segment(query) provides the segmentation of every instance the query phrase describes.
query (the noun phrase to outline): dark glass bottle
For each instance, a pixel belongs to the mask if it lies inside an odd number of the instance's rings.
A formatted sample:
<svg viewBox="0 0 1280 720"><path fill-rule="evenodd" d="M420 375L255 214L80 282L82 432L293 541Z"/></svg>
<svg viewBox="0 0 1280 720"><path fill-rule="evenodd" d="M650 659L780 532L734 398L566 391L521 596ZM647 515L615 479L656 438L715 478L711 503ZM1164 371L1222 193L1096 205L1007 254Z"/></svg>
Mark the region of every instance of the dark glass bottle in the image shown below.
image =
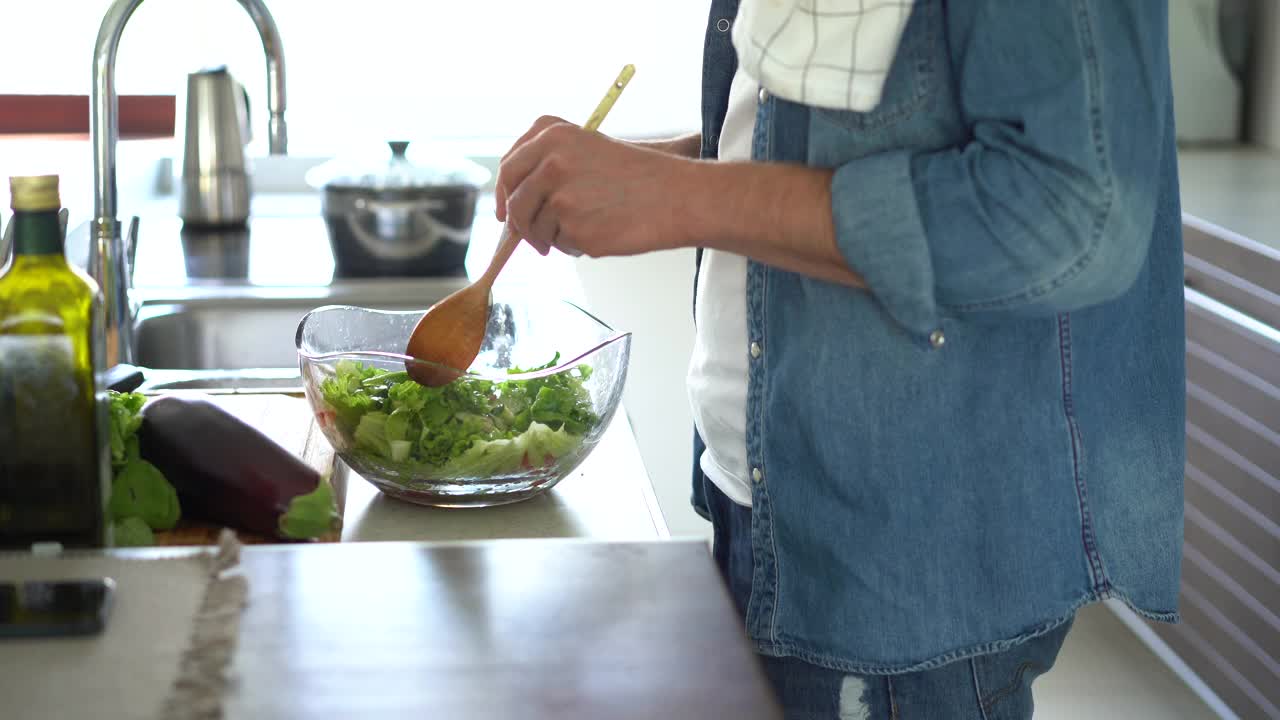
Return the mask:
<svg viewBox="0 0 1280 720"><path fill-rule="evenodd" d="M0 547L28 548L34 544L55 542L71 549L110 546L110 527L106 511L111 478L101 345L102 297L94 280L66 262L59 218L60 203L57 176L11 177L13 260L0 278Z"/></svg>

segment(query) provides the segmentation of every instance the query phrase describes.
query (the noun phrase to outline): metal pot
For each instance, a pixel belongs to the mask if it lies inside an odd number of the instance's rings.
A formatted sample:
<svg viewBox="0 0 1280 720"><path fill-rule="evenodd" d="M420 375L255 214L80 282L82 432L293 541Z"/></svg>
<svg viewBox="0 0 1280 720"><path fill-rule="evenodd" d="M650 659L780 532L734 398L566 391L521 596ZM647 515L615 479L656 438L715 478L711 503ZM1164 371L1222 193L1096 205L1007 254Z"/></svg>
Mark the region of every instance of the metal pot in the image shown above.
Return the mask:
<svg viewBox="0 0 1280 720"><path fill-rule="evenodd" d="M390 142L391 160L371 171L361 171L342 161L317 168L307 179L323 189L323 211L334 256L336 275L347 277L445 275L461 273L469 243L478 195L489 174L481 166L456 159L446 165L437 157L432 165L416 165L407 159L408 142Z"/></svg>

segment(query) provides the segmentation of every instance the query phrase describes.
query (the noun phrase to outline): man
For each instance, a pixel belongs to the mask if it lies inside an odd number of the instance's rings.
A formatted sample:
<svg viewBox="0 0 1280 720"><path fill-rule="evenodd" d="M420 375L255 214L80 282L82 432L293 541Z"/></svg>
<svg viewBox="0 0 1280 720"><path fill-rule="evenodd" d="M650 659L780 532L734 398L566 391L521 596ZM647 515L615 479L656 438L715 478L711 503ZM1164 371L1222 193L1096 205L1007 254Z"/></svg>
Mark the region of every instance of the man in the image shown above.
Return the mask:
<svg viewBox="0 0 1280 720"><path fill-rule="evenodd" d="M1051 667L1079 606L1118 597L1148 619L1176 621L1181 550L1184 392L1181 241L1165 3L1148 0L828 1L713 0L706 38L701 136L645 145L620 142L550 117L539 120L502 161L497 212L536 248L607 257L680 247L701 247L695 313L697 336L688 382L697 428L694 503L714 523L714 554L789 718L1028 718L1032 712L1031 681Z"/></svg>

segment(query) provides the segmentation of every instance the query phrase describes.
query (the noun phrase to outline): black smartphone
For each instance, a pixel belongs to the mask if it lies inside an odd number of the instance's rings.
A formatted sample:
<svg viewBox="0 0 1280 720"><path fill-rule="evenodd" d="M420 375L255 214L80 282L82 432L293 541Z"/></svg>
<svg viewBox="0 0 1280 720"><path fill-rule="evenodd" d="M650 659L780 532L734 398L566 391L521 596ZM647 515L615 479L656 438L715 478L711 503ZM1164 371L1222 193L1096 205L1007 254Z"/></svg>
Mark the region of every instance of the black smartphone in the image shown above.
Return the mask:
<svg viewBox="0 0 1280 720"><path fill-rule="evenodd" d="M104 629L110 609L116 583L109 577L83 580L58 581L0 582L0 637L40 637L96 634Z"/></svg>

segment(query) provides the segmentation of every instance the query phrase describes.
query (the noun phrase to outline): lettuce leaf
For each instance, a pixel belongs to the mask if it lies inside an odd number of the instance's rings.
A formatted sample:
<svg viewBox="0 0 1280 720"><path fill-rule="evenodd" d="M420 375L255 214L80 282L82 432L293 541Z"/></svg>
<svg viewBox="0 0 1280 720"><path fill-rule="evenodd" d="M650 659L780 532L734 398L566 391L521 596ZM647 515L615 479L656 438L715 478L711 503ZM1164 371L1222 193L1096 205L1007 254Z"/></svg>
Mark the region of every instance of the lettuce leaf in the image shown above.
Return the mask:
<svg viewBox="0 0 1280 720"><path fill-rule="evenodd" d="M391 453L389 440L386 435L386 429L388 414L381 412L369 412L360 417L353 436L357 447L373 452L381 456L389 458Z"/></svg>
<svg viewBox="0 0 1280 720"><path fill-rule="evenodd" d="M154 545L155 539L151 527L139 517L134 516L114 521L113 526L113 543L115 547L137 547Z"/></svg>
<svg viewBox="0 0 1280 720"><path fill-rule="evenodd" d="M180 503L175 489L158 468L140 457L137 432L142 422L140 412L146 401L146 396L138 393L122 393L108 390L109 438L113 476L108 508L117 533L117 544L126 545L152 544L154 540L150 530L165 530L173 528L181 517Z"/></svg>
<svg viewBox="0 0 1280 720"><path fill-rule="evenodd" d="M139 393L124 393L109 391L109 439L112 467L117 470L125 466L131 457L137 457L137 447L136 434L142 422L140 412L147 398Z"/></svg>
<svg viewBox="0 0 1280 720"><path fill-rule="evenodd" d="M334 410L337 422L343 432L349 434L353 432L364 414L379 409L375 396L363 391L363 381L382 372L376 367L366 367L362 364L351 360L341 360L335 365L336 374L322 381L320 389L325 402Z"/></svg>
<svg viewBox="0 0 1280 720"><path fill-rule="evenodd" d="M339 431L351 440L355 451L383 463L402 464L407 468L426 466L459 475L492 475L540 466L580 447L583 437L601 424L585 383L591 377L591 366L583 365L541 378L496 380L465 377L439 388L419 384L402 371L393 372L352 361L337 362L334 375L321 382L320 393L326 404L333 410ZM511 368L512 375L555 367L559 360L559 353L548 363L531 369Z"/></svg>
<svg viewBox="0 0 1280 720"><path fill-rule="evenodd" d="M313 492L293 497L285 513L280 516L279 527L283 536L295 539L306 539L315 538L337 527L341 517L336 508L332 488L327 478L323 478Z"/></svg>
<svg viewBox="0 0 1280 720"><path fill-rule="evenodd" d="M113 520L121 521L131 517L138 517L153 529L173 529L180 516L179 500L175 490L158 468L143 459L135 459L127 464L113 479L109 508Z"/></svg>

